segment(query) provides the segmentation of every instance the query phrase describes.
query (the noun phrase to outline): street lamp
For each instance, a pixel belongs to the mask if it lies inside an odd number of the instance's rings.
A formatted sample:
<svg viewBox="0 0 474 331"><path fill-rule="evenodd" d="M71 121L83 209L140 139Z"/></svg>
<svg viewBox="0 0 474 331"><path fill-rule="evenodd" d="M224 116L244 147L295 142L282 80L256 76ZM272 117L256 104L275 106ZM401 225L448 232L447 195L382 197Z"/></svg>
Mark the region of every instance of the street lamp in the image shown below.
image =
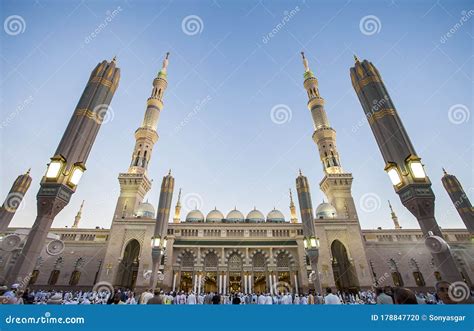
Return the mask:
<svg viewBox="0 0 474 331"><path fill-rule="evenodd" d="M19 257L8 273L7 282L25 284L25 280L29 278L37 260L44 246L46 238L55 217L69 202L76 189L82 175L86 169L85 165L110 103L118 85L120 77L120 69L118 69L114 58L111 62L103 61L96 66L92 73L53 157L50 162L40 184L40 189L37 195L37 216L34 224L29 232L27 240Z"/></svg>
<svg viewBox="0 0 474 331"><path fill-rule="evenodd" d="M403 205L415 216L426 239L426 245L430 248L436 242L445 248L439 250L430 249L435 263L444 280L454 282L462 279L448 245L443 245L444 239L434 215L435 196L431 188L431 183L424 170L423 165L413 146L377 69L367 60L360 62L355 56L355 65L349 70L352 82L386 165L385 169Z"/></svg>

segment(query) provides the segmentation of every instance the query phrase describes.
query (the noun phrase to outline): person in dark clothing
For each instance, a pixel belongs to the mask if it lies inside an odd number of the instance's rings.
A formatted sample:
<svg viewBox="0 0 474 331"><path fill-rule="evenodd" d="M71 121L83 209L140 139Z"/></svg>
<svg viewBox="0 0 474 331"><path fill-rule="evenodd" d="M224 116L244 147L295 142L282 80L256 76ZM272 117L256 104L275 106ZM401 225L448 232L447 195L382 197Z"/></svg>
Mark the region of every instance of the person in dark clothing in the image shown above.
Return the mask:
<svg viewBox="0 0 474 331"><path fill-rule="evenodd" d="M212 298L212 304L220 304L221 299L219 294L216 293Z"/></svg>
<svg viewBox="0 0 474 331"><path fill-rule="evenodd" d="M232 302L232 304L237 304L237 305L241 303L241 299L237 296L239 295L234 295Z"/></svg>
<svg viewBox="0 0 474 331"><path fill-rule="evenodd" d="M397 304L418 304L418 302L414 293L410 289L398 287L393 290L394 298L394 303Z"/></svg>

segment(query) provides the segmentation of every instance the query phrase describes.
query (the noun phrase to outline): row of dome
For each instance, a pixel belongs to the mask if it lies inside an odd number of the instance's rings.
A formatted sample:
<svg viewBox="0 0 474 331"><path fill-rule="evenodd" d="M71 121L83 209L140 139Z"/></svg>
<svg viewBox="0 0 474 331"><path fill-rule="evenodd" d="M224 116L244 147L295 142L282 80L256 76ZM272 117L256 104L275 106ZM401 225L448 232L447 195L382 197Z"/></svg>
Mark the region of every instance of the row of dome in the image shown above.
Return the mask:
<svg viewBox="0 0 474 331"><path fill-rule="evenodd" d="M254 208L254 210L250 211L246 217L237 209L232 210L224 217L223 213L216 209L210 211L205 218L203 214L200 210L196 209L189 212L186 217L186 222L227 222L231 223L244 222L259 223L267 221L276 223L279 222L285 222L284 216L279 210L273 209L268 213L266 219L262 212Z"/></svg>
<svg viewBox="0 0 474 331"><path fill-rule="evenodd" d="M260 211L254 208L246 217L239 211L236 209L230 211L226 217L216 208L208 213L206 218L200 210L196 209L189 212L186 217L186 222L232 222L244 222L246 221L254 223L269 222L285 222L284 215L279 210L273 209L268 213L266 219ZM335 218L337 217L336 210L332 205L326 202L322 202L316 209L316 219L324 219ZM136 213L136 217L155 218L155 210L152 204L147 201L138 206Z"/></svg>

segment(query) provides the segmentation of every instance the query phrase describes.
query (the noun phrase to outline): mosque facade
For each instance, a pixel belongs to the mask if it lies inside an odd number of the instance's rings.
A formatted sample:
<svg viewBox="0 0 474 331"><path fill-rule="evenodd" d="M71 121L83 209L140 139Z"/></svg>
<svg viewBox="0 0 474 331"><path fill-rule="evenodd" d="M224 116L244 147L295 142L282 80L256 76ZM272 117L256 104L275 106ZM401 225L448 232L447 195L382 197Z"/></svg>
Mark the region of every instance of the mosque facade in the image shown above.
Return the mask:
<svg viewBox="0 0 474 331"><path fill-rule="evenodd" d="M303 63L305 68L303 85L308 95L307 105L313 122L314 132L312 136L320 157L323 175L319 187L327 198L313 210L310 195L310 185L295 185L299 200L294 202L292 191L289 192L290 220L278 209L263 212L255 208L245 213L235 208L225 213L217 209L205 211L195 209L181 216L181 190L166 230L163 251L158 269L156 286L165 290L230 293L235 292L267 292L286 291L302 293L314 288L311 279L314 275L306 253L302 219L308 216L318 238L319 248L318 274L322 286L351 291L386 285L423 289L431 288L441 277L425 244L421 229L402 229L395 213L391 208L394 229L362 230L351 190L353 175L343 168L336 142L336 132L330 125L319 90L319 84L303 53ZM80 227L82 204L71 228L51 228L46 242L57 241L63 245L54 254L44 249L28 282L32 288L91 289L99 283L141 291L149 287L152 270L152 240L159 215L170 215L168 208L156 208L144 199L152 186L147 170L154 147L158 140L158 124L167 85L168 53L162 67L152 84L152 89L141 126L135 131L135 144L127 171L118 175L120 190L110 229L86 229ZM474 245L468 229L443 229L443 233L456 259L457 266L466 283L472 285L474 278ZM6 243L0 251L0 277L4 279L9 270L15 263L29 232L29 228L7 228L5 234L15 234L18 242L10 248ZM300 170L296 183L308 183ZM299 215L295 204L299 203Z"/></svg>

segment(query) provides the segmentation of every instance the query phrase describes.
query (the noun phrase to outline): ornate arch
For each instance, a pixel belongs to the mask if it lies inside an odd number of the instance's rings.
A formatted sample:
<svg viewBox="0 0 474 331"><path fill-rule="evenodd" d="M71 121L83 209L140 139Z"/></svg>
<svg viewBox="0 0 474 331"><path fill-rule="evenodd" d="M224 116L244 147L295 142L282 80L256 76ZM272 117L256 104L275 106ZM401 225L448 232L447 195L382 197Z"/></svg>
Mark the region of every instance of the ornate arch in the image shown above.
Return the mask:
<svg viewBox="0 0 474 331"><path fill-rule="evenodd" d="M249 254L249 258L252 263L253 261L254 256L258 253L262 254L264 256L266 265L268 265L270 262L270 257L267 251L260 249L255 249Z"/></svg>
<svg viewBox="0 0 474 331"><path fill-rule="evenodd" d="M191 254L193 257L193 262L195 266L197 263L197 257L195 251L191 249L187 248L183 250L182 249L179 255L177 256L176 261L177 264L181 264L182 262L182 260L185 254Z"/></svg>
<svg viewBox="0 0 474 331"><path fill-rule="evenodd" d="M227 264L231 255L236 254L243 260L241 261L245 261L245 256L243 252L238 249L232 249L228 251L225 256L225 260L226 264Z"/></svg>
<svg viewBox="0 0 474 331"><path fill-rule="evenodd" d="M274 259L276 262L278 257L281 253L282 254L287 257L288 257L289 261L289 267L294 267L296 263L295 264L295 259L291 253L288 250L284 249L278 249L280 250L276 250L273 255L274 255Z"/></svg>
<svg viewBox="0 0 474 331"><path fill-rule="evenodd" d="M216 250L212 248L208 249L205 249L205 250L201 252L201 264L204 264L205 259L208 254L211 253L215 253L219 261L221 260L221 256L218 250Z"/></svg>

